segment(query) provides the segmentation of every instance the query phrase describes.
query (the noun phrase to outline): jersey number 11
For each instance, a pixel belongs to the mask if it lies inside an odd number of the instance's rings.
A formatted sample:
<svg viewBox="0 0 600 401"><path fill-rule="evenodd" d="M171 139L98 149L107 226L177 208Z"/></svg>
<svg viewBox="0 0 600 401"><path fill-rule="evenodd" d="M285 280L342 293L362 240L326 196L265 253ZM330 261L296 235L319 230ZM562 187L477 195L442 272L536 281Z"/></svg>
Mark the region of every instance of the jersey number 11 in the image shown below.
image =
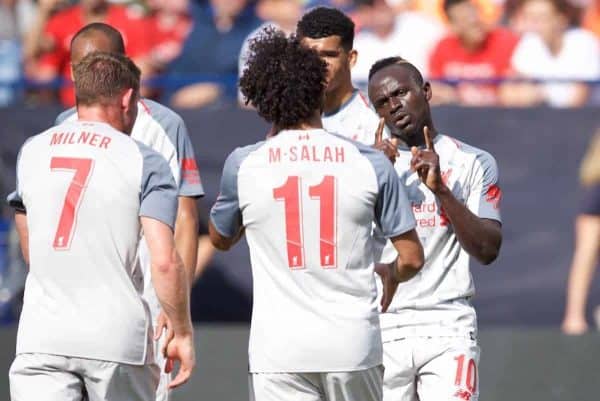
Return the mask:
<svg viewBox="0 0 600 401"><path fill-rule="evenodd" d="M282 186L273 189L273 196L275 200L284 200L288 264L291 269L304 269L304 251L302 235L303 230L302 219L302 209L300 193L301 189L301 181L299 176L290 176ZM320 223L319 227L320 249L320 263L323 268L336 268L336 182L334 176L326 175L319 184L308 188L311 199L320 200Z"/></svg>

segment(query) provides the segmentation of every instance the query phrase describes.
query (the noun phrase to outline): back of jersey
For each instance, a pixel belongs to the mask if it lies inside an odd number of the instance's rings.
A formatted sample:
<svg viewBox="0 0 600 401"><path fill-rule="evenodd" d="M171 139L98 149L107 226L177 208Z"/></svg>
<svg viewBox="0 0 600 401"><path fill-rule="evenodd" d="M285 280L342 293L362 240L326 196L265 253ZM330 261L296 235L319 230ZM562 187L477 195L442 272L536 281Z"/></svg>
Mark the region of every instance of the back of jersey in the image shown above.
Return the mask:
<svg viewBox="0 0 600 401"><path fill-rule="evenodd" d="M381 363L381 345L377 312L371 229L373 220L384 225L389 236L398 235L413 228L414 221L407 203L401 204L398 188L385 187L398 182L392 167L381 153L321 130L281 131L269 141L236 150L226 162L221 196L213 210L213 222L218 230L228 232L226 219L218 219L231 189L226 188L228 177L235 177L231 184L237 186L238 205L233 205L232 212L237 208L245 230L250 251L254 283L254 300L250 344L250 372L347 371L370 368ZM408 211L404 216L399 213L400 208Z"/></svg>
<svg viewBox="0 0 600 401"><path fill-rule="evenodd" d="M138 293L142 283L134 283L132 279L140 233L139 218L145 193L152 179L149 169L159 175L163 167L168 171L166 164L158 155L106 124L94 122L68 122L57 126L29 140L22 148L17 167L17 197L21 199L27 213L30 253L30 271L27 281L17 343L17 353L36 352L138 364L144 363L150 356L147 348L149 324L147 309ZM167 209L176 207L166 199L162 206ZM156 197L153 201L155 210L161 201ZM174 211L164 211L166 221ZM172 192L175 199L174 181L171 176Z"/></svg>

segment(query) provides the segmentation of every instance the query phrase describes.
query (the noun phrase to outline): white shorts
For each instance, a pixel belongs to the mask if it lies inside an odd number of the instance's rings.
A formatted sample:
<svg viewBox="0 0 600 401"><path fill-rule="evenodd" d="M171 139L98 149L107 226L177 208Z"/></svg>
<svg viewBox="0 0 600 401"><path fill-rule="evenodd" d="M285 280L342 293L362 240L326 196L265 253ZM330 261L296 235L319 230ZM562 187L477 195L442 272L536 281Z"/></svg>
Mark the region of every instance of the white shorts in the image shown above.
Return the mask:
<svg viewBox="0 0 600 401"><path fill-rule="evenodd" d="M384 401L477 401L479 396L479 381L478 372L480 353L480 349L476 341L470 338L458 337L409 337L404 339L383 343L385 372L384 379Z"/></svg>
<svg viewBox="0 0 600 401"><path fill-rule="evenodd" d="M170 391L168 388L169 382L170 384L172 378L171 373L165 373L165 369L166 359L162 353L162 348L165 338L164 334L158 339L160 340L154 342L155 348L155 360L157 365L160 369L160 374L158 386L156 392L156 401L170 401Z"/></svg>
<svg viewBox="0 0 600 401"><path fill-rule="evenodd" d="M365 370L346 372L312 373L249 373L249 379L250 401L382 401L383 368L381 365Z"/></svg>
<svg viewBox="0 0 600 401"><path fill-rule="evenodd" d="M9 369L10 394L12 401L120 401L124 400L133 401L153 401L158 381L158 368L155 364L139 365L132 365L103 361L36 353L18 354Z"/></svg>

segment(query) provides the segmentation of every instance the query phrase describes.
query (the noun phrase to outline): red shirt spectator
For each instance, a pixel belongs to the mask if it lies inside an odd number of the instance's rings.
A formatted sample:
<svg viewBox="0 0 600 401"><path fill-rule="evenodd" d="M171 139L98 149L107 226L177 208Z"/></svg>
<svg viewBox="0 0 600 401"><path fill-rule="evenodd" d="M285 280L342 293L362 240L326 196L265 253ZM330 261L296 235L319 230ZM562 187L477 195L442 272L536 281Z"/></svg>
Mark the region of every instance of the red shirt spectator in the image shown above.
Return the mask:
<svg viewBox="0 0 600 401"><path fill-rule="evenodd" d="M440 41L435 48L430 59L430 78L435 79L485 79L504 78L509 74L512 54L519 40L518 36L510 31L501 28L497 28L489 33L480 47L474 51L465 48L459 38L454 35L447 36ZM473 105L495 104L497 100L497 85L489 84L474 84L464 83L458 85L458 95L461 103Z"/></svg>
<svg viewBox="0 0 600 401"><path fill-rule="evenodd" d="M72 106L76 103L72 84L69 58L70 42L75 33L90 22L86 20L84 10L79 4L59 12L50 18L44 29L44 34L52 40L54 47L52 51L42 55L39 61L41 69L50 69L57 77L60 73L65 82L60 92L61 101L66 106ZM123 37L127 55L133 59L144 56L151 51L152 45L145 27L147 27L143 16L133 13L125 7L117 5L108 5L105 16L103 21L119 30Z"/></svg>

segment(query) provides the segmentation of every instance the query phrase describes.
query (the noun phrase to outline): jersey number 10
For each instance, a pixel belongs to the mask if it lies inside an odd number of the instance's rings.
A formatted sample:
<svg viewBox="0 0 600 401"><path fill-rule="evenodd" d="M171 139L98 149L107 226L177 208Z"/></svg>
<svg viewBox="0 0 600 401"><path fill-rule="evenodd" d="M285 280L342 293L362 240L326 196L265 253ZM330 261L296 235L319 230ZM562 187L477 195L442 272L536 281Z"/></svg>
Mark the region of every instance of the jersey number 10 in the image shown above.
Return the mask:
<svg viewBox="0 0 600 401"><path fill-rule="evenodd" d="M303 230L302 217L302 207L300 194L301 188L301 179L297 176L290 176L282 186L273 189L273 199L284 201L287 250L288 264L291 269L304 269L304 250L302 234ZM320 200L320 223L319 227L320 249L320 264L325 269L336 268L336 182L334 176L326 175L320 184L308 187L310 199Z"/></svg>

